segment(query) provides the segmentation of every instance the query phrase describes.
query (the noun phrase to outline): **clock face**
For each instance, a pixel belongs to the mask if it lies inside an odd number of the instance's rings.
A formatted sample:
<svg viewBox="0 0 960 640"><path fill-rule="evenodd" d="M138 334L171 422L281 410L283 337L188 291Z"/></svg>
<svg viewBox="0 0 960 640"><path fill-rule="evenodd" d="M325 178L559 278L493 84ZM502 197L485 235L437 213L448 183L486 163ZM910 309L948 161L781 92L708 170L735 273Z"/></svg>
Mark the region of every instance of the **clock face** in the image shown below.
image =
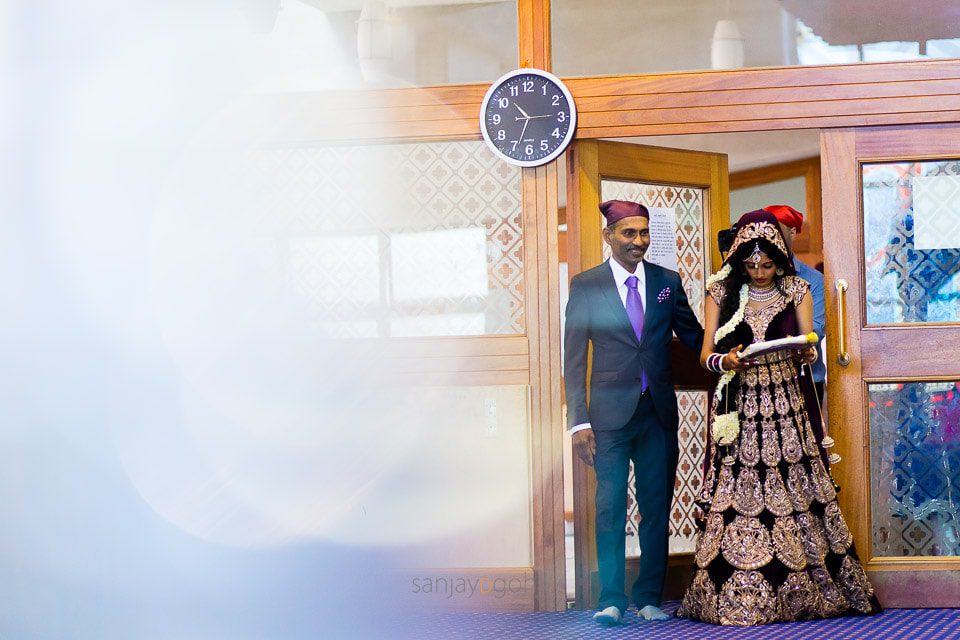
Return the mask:
<svg viewBox="0 0 960 640"><path fill-rule="evenodd" d="M505 75L492 85L485 96L481 111L481 130L486 141L499 156L510 163L527 167L545 164L561 154L572 139L576 123L576 111L572 96L560 80L551 74L537 69L519 69Z"/></svg>

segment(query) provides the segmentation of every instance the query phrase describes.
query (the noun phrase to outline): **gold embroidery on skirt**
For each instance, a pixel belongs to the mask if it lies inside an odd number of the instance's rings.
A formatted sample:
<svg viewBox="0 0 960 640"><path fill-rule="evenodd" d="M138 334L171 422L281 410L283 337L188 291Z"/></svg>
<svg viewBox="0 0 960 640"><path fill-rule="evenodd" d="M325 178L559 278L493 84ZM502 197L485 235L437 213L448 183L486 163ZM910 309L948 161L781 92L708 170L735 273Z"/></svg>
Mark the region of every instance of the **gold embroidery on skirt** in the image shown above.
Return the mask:
<svg viewBox="0 0 960 640"><path fill-rule="evenodd" d="M821 609L820 596L817 589L806 572L800 571L795 573L791 573L780 587L777 594L777 602L779 610L778 621L793 621L809 619L815 617Z"/></svg>
<svg viewBox="0 0 960 640"><path fill-rule="evenodd" d="M811 423L807 414L802 414L804 434L804 446L805 450L810 457L818 458L820 455L818 444L813 432ZM797 420L802 420L798 415Z"/></svg>
<svg viewBox="0 0 960 640"><path fill-rule="evenodd" d="M708 503L713 495L714 485L716 481L716 463L708 465L706 478L700 492L699 499L700 503Z"/></svg>
<svg viewBox="0 0 960 640"><path fill-rule="evenodd" d="M789 379L787 372L784 372L784 377L787 378L787 388L791 407L795 413L799 413L804 406L802 397L795 379ZM792 375L796 375L795 369Z"/></svg>
<svg viewBox="0 0 960 640"><path fill-rule="evenodd" d="M774 414L774 409L772 397L770 390L766 387L760 387L760 401L759 410L761 415L766 418L770 418Z"/></svg>
<svg viewBox="0 0 960 640"><path fill-rule="evenodd" d="M776 518L772 533L773 544L776 555L785 566L795 571L803 570L807 565L807 557L801 539L801 530L792 516Z"/></svg>
<svg viewBox="0 0 960 640"><path fill-rule="evenodd" d="M785 415L779 420L782 440L782 452L784 460L791 463L797 463L803 458L803 451L796 428L792 419Z"/></svg>
<svg viewBox="0 0 960 640"><path fill-rule="evenodd" d="M742 374L745 386L753 388L757 386L758 382L758 367L750 367Z"/></svg>
<svg viewBox="0 0 960 640"><path fill-rule="evenodd" d="M782 384L784 380L784 375L785 369L788 365L788 361L782 361L772 366L771 367L771 379L774 384Z"/></svg>
<svg viewBox="0 0 960 640"><path fill-rule="evenodd" d="M696 572L693 582L686 593L678 613L682 617L696 619L715 624L719 623L717 612L717 597L715 588L706 570L701 569Z"/></svg>
<svg viewBox="0 0 960 640"><path fill-rule="evenodd" d="M771 365L762 364L756 368L758 372L758 381L761 386L766 387L770 386L771 380Z"/></svg>
<svg viewBox="0 0 960 640"><path fill-rule="evenodd" d="M844 612L849 608L849 604L824 567L820 566L807 569L809 574L820 595L820 615L824 617L832 617Z"/></svg>
<svg viewBox="0 0 960 640"><path fill-rule="evenodd" d="M721 624L744 626L764 624L776 620L776 602L772 587L759 571L737 571L723 584L717 607L717 613Z"/></svg>
<svg viewBox="0 0 960 640"><path fill-rule="evenodd" d="M743 419L753 419L759 414L758 397L754 389L748 389L743 389L742 398L742 406L741 410L743 414Z"/></svg>
<svg viewBox="0 0 960 640"><path fill-rule="evenodd" d="M773 551L769 532L760 522L758 518L737 515L731 523L726 526L721 542L721 552L725 560L733 566L739 569L756 569L769 563L773 558Z"/></svg>
<svg viewBox="0 0 960 640"><path fill-rule="evenodd" d="M789 413L790 405L785 391L783 385L777 385L774 389L774 403L776 411L781 415L784 416Z"/></svg>
<svg viewBox="0 0 960 640"><path fill-rule="evenodd" d="M819 517L808 512L796 514L796 521L800 529L801 540L806 554L808 563L814 566L823 566L828 549L828 543Z"/></svg>
<svg viewBox="0 0 960 640"><path fill-rule="evenodd" d="M786 516L792 514L794 510L793 505L788 494L782 478L777 468L773 467L765 470L764 491L764 500L767 510L776 516Z"/></svg>
<svg viewBox="0 0 960 640"><path fill-rule="evenodd" d="M748 466L755 466L760 460L760 455L756 420L750 420L744 420L741 431L739 456L742 463Z"/></svg>
<svg viewBox="0 0 960 640"><path fill-rule="evenodd" d="M818 501L823 504L827 504L836 499L836 493L832 481L821 460L818 458L810 461L811 471L811 481L815 496Z"/></svg>
<svg viewBox="0 0 960 640"><path fill-rule="evenodd" d="M740 472L737 481L733 501L734 508L741 514L749 516L757 516L764 510L764 502L762 488L757 470L751 467L743 467Z"/></svg>
<svg viewBox="0 0 960 640"><path fill-rule="evenodd" d="M807 511L813 498L813 491L807 474L802 465L798 463L789 465L787 480L787 490L796 511Z"/></svg>
<svg viewBox="0 0 960 640"><path fill-rule="evenodd" d="M834 500L826 505L824 511L824 522L827 538L831 551L837 554L845 554L853 542L853 537L843 517L837 502Z"/></svg>
<svg viewBox="0 0 960 640"><path fill-rule="evenodd" d="M706 567L715 559L719 552L721 539L723 532L724 525L722 513L710 513L707 517L705 529L696 547L695 558L698 566L702 568Z"/></svg>
<svg viewBox="0 0 960 640"><path fill-rule="evenodd" d="M722 465L719 476L715 493L711 505L711 512L723 512L731 506L735 487L735 481L731 465Z"/></svg>
<svg viewBox="0 0 960 640"><path fill-rule="evenodd" d="M850 555L846 555L843 560L837 576L837 581L842 592L853 608L864 613L869 613L872 609L869 598L873 593L873 588L869 581L861 564Z"/></svg>
<svg viewBox="0 0 960 640"><path fill-rule="evenodd" d="M765 465L769 467L776 467L781 460L781 453L779 439L779 435L773 420L769 418L764 418L761 425L762 431L761 456Z"/></svg>

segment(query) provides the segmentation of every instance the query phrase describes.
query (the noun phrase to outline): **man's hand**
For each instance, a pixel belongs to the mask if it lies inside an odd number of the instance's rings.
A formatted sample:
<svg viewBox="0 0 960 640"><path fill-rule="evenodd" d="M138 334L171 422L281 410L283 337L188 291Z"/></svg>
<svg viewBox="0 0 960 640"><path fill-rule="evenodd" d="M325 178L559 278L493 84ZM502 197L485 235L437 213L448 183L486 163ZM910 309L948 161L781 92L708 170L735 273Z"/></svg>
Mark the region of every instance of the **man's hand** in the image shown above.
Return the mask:
<svg viewBox="0 0 960 640"><path fill-rule="evenodd" d="M811 364L817 360L817 354L815 348L812 346L803 350L799 350L795 352L796 359L800 361L803 364Z"/></svg>
<svg viewBox="0 0 960 640"><path fill-rule="evenodd" d="M580 459L588 465L593 466L596 447L594 434L592 428L585 428L573 434L572 441L574 451Z"/></svg>

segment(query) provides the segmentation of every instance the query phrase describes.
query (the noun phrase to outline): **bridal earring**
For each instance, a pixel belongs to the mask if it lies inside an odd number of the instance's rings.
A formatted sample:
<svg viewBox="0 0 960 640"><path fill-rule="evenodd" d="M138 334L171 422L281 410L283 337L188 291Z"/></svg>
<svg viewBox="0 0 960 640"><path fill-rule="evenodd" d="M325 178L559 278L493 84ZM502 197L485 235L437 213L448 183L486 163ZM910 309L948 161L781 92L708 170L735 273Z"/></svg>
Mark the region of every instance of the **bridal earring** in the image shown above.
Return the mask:
<svg viewBox="0 0 960 640"><path fill-rule="evenodd" d="M776 274L779 276L783 276L785 272L784 271L783 269L779 268L776 270Z"/></svg>

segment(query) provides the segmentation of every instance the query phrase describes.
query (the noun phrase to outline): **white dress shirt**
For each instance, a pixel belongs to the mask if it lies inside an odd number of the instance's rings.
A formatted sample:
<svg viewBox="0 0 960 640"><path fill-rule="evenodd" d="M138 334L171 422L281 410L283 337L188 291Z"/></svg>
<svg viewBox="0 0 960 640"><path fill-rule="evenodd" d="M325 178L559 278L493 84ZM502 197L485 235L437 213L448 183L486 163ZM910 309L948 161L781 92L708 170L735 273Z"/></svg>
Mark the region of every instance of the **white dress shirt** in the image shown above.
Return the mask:
<svg viewBox="0 0 960 640"><path fill-rule="evenodd" d="M644 311L645 311L647 306L645 292L645 263L641 261L633 274L628 271L614 259L610 258L608 262L618 289L621 302L626 309L626 302L628 287L625 281L632 275L638 277L638 290ZM570 429L571 436L578 431L591 428L591 423L587 422L576 425Z"/></svg>

